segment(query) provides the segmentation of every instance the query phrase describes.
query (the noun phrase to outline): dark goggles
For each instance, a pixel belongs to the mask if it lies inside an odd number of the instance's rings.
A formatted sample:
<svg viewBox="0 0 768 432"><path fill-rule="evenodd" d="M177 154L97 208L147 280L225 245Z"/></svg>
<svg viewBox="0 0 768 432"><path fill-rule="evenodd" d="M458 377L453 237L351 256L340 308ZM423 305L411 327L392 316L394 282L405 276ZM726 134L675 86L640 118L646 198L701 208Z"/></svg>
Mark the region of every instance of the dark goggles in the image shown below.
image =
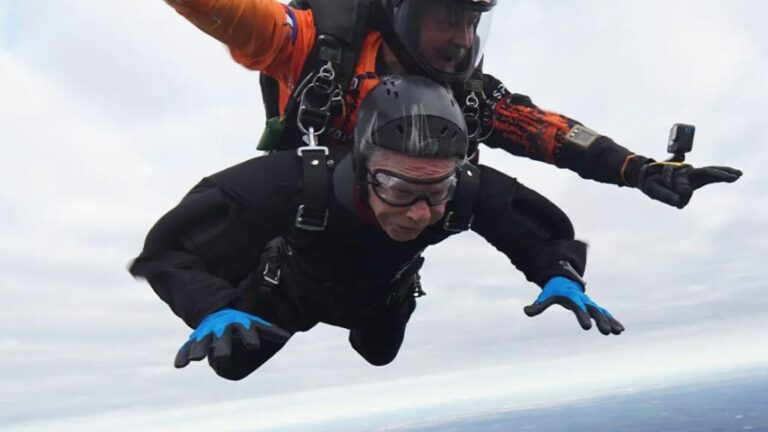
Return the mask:
<svg viewBox="0 0 768 432"><path fill-rule="evenodd" d="M386 170L377 170L369 173L371 179L369 183L377 197L387 204L398 207L408 207L423 200L431 207L440 205L452 199L456 188L457 178L455 171L439 178L425 180L412 178Z"/></svg>

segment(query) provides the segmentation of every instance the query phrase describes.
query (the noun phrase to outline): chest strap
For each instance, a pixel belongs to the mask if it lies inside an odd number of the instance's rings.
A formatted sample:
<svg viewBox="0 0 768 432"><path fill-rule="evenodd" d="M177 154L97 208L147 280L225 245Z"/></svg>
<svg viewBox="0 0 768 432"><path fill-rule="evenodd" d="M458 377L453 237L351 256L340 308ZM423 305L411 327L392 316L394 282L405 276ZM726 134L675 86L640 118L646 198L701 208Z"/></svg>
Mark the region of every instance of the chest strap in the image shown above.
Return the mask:
<svg viewBox="0 0 768 432"><path fill-rule="evenodd" d="M311 126L308 135L309 145L298 148L297 153L302 160L303 172L303 179L302 202L298 207L294 223L297 228L310 231L321 231L325 229L328 219L328 169L327 162L329 151L327 147L317 145L316 136Z"/></svg>
<svg viewBox="0 0 768 432"><path fill-rule="evenodd" d="M299 138L308 143L307 136L309 129L313 127L316 139L322 139L331 118L343 115L344 107L343 97L352 79L366 33L371 0L304 0L304 7L309 6L313 14L317 37L313 47L303 67L299 84L294 90L286 105L284 115L286 125L278 147L282 149L295 147Z"/></svg>

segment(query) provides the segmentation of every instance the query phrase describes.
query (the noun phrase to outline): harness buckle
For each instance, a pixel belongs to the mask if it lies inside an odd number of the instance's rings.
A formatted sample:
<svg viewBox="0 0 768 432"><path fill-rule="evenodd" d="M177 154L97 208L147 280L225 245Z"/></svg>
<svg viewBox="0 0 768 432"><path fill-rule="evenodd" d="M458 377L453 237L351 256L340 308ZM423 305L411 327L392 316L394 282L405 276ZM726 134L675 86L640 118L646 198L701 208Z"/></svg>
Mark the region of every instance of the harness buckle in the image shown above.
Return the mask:
<svg viewBox="0 0 768 432"><path fill-rule="evenodd" d="M278 286L280 281L281 275L281 270L279 266L275 272L270 266L270 263L266 263L265 268L262 274L265 281L275 286Z"/></svg>
<svg viewBox="0 0 768 432"><path fill-rule="evenodd" d="M326 228L329 213L327 209L325 209L320 212L307 208L303 203L298 209L295 220L295 225L296 227L310 231L322 231Z"/></svg>
<svg viewBox="0 0 768 432"><path fill-rule="evenodd" d="M297 155L302 158L305 152L314 151L322 151L326 157L329 155L329 149L325 146L320 146L317 141L317 137L322 131L316 133L311 125L303 138L307 144L306 146L302 146L297 149Z"/></svg>

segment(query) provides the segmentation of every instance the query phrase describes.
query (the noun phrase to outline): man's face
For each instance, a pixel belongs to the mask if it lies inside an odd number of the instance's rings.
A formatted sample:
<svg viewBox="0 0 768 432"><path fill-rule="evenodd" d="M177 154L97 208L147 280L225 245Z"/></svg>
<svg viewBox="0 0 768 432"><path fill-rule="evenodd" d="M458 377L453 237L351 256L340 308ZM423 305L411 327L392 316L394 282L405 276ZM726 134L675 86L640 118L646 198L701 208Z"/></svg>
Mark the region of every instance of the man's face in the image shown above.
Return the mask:
<svg viewBox="0 0 768 432"><path fill-rule="evenodd" d="M369 184L368 202L382 228L395 241L407 241L415 239L426 227L439 221L444 216L446 203L430 207L425 200L420 200L406 207L393 206L381 200L374 191L373 186ZM455 170L456 164L455 159L435 159L410 156L385 150L378 152L372 160L368 168L370 172L383 170L399 174L405 177L425 181L443 178L449 175Z"/></svg>
<svg viewBox="0 0 768 432"><path fill-rule="evenodd" d="M461 66L464 59L474 42L476 27L481 13L465 10L443 1L429 1L420 19L420 28L419 51L423 58L434 68L444 72L453 73Z"/></svg>

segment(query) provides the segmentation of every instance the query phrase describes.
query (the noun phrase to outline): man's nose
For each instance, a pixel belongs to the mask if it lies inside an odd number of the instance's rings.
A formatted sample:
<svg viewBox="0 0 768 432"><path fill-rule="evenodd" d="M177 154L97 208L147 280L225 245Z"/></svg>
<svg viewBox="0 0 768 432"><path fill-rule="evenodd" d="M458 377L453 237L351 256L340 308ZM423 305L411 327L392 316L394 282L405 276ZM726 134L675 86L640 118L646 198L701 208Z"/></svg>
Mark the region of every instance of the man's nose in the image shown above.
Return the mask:
<svg viewBox="0 0 768 432"><path fill-rule="evenodd" d="M468 49L472 46L474 38L474 28L471 26L460 26L455 28L452 34L452 43L464 49Z"/></svg>
<svg viewBox="0 0 768 432"><path fill-rule="evenodd" d="M413 220L421 222L430 220L431 216L430 208L424 200L420 200L408 207L407 216Z"/></svg>

